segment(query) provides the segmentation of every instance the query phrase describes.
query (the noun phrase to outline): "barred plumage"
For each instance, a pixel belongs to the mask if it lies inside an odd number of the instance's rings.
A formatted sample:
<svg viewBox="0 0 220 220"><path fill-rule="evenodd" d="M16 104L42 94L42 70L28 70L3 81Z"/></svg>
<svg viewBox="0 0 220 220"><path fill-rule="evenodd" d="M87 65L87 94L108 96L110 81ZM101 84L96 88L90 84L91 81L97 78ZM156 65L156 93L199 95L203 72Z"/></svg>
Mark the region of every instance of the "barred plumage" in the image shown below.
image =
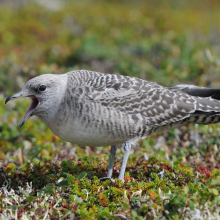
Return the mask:
<svg viewBox="0 0 220 220"><path fill-rule="evenodd" d="M111 137L104 140L97 140L92 143L90 139L83 138L83 141L77 140L77 143L85 144L90 146L105 145L121 143L128 141L134 144L139 140L145 138L154 132L174 128L187 123L202 123L206 124L219 122L220 118L218 114L220 110L220 102L211 97L220 91L216 89L210 89L186 85L181 85L170 88L166 88L157 84L136 78L126 76L106 74L83 70L68 72L68 83L66 92L64 96L65 100L60 107L60 112L65 112L61 109L67 109L71 113L71 109L75 109L75 120L78 120L79 128L84 130L86 136L86 132L96 134L96 139L99 139L99 134L103 137ZM74 142L74 134L70 138L65 136L69 141ZM73 107L63 107L69 103L72 103ZM70 116L68 112L66 117L68 122ZM208 97L206 97L204 91L206 89ZM198 97L201 91L203 97Z"/></svg>
<svg viewBox="0 0 220 220"><path fill-rule="evenodd" d="M9 97L6 102L14 98L23 97L27 96L32 97L32 104L22 121L21 127L31 115L38 115L48 126L54 133L63 139L80 145L99 146L112 145L119 144L124 142L133 144L155 132L175 128L187 123L210 124L220 122L220 89L212 89L199 87L191 85L180 85L169 88L141 79L132 77L118 75L104 74L96 72L83 70L77 70L62 75L44 74L28 81L21 93ZM45 85L47 89L43 92L38 91L39 85ZM123 175L123 168L120 174L121 179ZM110 176L111 171L110 166L108 176ZM129 151L128 143L125 148ZM116 152L112 150L112 155Z"/></svg>

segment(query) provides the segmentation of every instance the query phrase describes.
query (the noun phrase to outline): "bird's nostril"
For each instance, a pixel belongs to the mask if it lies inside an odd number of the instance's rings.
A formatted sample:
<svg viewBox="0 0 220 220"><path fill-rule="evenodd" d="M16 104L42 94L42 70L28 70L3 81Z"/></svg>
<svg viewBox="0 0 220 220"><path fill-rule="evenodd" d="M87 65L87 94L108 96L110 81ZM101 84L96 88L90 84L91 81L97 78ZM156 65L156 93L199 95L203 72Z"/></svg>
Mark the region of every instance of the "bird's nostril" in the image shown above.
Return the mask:
<svg viewBox="0 0 220 220"><path fill-rule="evenodd" d="M12 95L7 98L6 97L5 104L11 100L14 99L21 97L22 97L22 94L21 93L17 93L17 94Z"/></svg>

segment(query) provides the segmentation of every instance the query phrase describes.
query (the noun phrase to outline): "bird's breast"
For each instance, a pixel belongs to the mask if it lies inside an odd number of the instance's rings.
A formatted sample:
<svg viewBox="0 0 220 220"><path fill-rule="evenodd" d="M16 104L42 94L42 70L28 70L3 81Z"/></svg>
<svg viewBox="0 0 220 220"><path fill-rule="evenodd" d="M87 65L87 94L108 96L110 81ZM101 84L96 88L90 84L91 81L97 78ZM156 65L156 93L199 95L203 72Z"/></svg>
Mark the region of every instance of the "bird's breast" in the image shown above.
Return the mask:
<svg viewBox="0 0 220 220"><path fill-rule="evenodd" d="M128 114L122 111L117 110L113 108L108 108L97 103L93 102L86 102L88 103L83 102L73 103L67 106L63 105L55 116L54 120L44 121L53 132L58 136L64 140L83 146L104 146L122 143L126 141L135 142L141 139L141 134L144 129L143 128L142 118L140 117L135 118Z"/></svg>
<svg viewBox="0 0 220 220"><path fill-rule="evenodd" d="M99 128L94 124L96 123L87 124L81 123L81 121L76 119L74 120L69 119L64 125L56 127L51 127L49 126L52 131L58 136L62 139L69 142L80 145L81 146L92 146L90 147L97 146L106 146L110 145L123 143L125 141L123 137L117 137L113 136L110 132L107 132L104 128Z"/></svg>

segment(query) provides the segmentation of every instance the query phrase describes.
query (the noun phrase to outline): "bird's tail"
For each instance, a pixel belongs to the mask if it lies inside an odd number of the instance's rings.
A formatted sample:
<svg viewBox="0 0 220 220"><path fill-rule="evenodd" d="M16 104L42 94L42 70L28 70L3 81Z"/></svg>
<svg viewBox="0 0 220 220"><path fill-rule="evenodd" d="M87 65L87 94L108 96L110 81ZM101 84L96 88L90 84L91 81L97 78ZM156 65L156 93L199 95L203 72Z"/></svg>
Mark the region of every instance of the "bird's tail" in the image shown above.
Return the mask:
<svg viewBox="0 0 220 220"><path fill-rule="evenodd" d="M207 124L211 124L220 122L220 89L214 89L189 85L178 85L174 87L169 88L172 90L176 90L176 91L180 90L192 96L196 100L195 105L196 105L195 112L191 113L189 118L186 118L185 121L187 123Z"/></svg>

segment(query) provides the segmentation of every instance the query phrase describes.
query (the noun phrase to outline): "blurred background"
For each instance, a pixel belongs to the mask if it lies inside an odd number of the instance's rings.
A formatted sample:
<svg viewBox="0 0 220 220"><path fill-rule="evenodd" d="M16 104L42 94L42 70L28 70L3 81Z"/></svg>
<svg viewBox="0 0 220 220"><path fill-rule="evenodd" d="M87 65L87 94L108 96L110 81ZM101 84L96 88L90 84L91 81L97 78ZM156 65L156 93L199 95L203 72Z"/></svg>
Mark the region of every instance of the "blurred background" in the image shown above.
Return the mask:
<svg viewBox="0 0 220 220"><path fill-rule="evenodd" d="M107 73L113 73L134 76L157 82L165 86L172 86L179 83L187 83L207 86L220 87L220 2L216 0L206 0L202 1L194 0L172 0L162 1L158 0L120 1L87 0L81 1L49 0L45 1L41 0L32 1L24 0L0 0L0 92L9 95L12 91L17 91L23 87L27 80L40 74L49 73L63 73L76 69L87 69Z"/></svg>
<svg viewBox="0 0 220 220"><path fill-rule="evenodd" d="M165 86L171 86L181 83L193 84L220 88L220 0L205 0L201 1L195 0L169 0L163 1L159 0L129 1L85 0L81 1L53 0L28 0L0 0L0 151L0 159L7 161L18 161L17 156L22 148L23 161L35 158L51 160L59 150L69 149L76 158L82 158L84 154L91 155L90 151L85 151L78 147L74 148L70 145L54 136L45 125L38 118L32 117L20 131L18 125L28 108L30 100L17 100L9 103L5 106L4 101L6 97L20 91L28 80L40 74L51 73L61 74L76 69L87 69L102 72L134 76L156 82ZM179 156L190 157L201 155L205 158L210 158L210 152L215 152L216 160L220 159L219 151L220 147L220 130L218 125L198 126L191 125L191 130L186 127L181 130L174 130L154 135L141 143L144 147L143 152L135 151L140 157L145 152L153 155L161 149L175 158ZM108 161L109 148L104 148L105 156ZM67 150L65 155L69 158L70 154Z"/></svg>
<svg viewBox="0 0 220 220"><path fill-rule="evenodd" d="M87 174L84 184L69 191L64 184L62 193L57 193L57 188L48 188L49 196L42 195L42 208L33 211L29 202L39 191L32 192L30 197L24 200L17 199L9 200L9 193L0 193L0 217L6 202L15 210L26 209L37 218L38 213L45 219L47 214L56 218L63 208L65 216L69 215L63 201L70 205L67 194L72 193L78 201L75 207L85 207L77 210L79 219L86 219L86 216L98 215L107 211L105 199L110 195L112 201L110 210L117 211L128 206L126 192L130 200L136 192L131 194L134 189L143 189L147 203L141 199L129 204L139 213L151 212L150 219L158 212L166 216L168 210L174 213L181 213L181 217L175 216L171 219L180 219L185 218L194 219L199 216L199 211L206 213L219 212L219 181L214 178L219 177L220 169L220 124L210 125L189 125L176 129L154 134L133 147L128 162L126 176L136 180L126 185L126 189L123 193L121 185L115 185L111 191L103 190L110 182L104 182L98 187L89 185L94 175L98 177L106 176L109 156L110 146L100 147L92 149L88 147L82 148L73 143L68 143L56 137L38 117L31 117L20 130L18 126L30 103L28 98L9 102L6 106L4 102L6 97L20 91L29 79L41 74L50 73L62 74L75 69L86 69L106 73L112 73L138 77L159 83L165 86L173 86L181 83L220 88L220 0L215 0L110 0L0 0L0 187L5 186L9 183L15 189L19 186L27 187L26 182L33 183L33 187L38 190L50 183L57 185L60 176L65 177L69 173L76 177L72 181L78 185L79 179L75 180L82 171ZM113 173L113 177L117 179L123 155L123 148L118 147ZM169 205L164 209L165 196L171 189L172 195ZM197 207L195 216L184 215L182 210L192 210ZM57 206L53 192L62 199L62 204ZM6 219L25 219L16 214ZM88 199L86 206L81 206L85 200L78 200L80 197ZM45 203L45 197L54 198L49 204ZM22 201L19 206L12 205L16 201ZM118 204L119 198L123 200L123 204ZM94 213L92 214L91 202L94 206ZM135 215L133 219L137 219L137 213L132 211ZM203 183L200 190L198 181ZM108 219L102 216L95 219ZM47 207L53 207L52 213ZM84 214L86 208L90 214ZM100 204L99 210L95 205ZM209 182L212 177L214 182ZM148 161L142 164L144 160ZM203 219L212 219L208 217ZM184 189L180 188L185 185Z"/></svg>

